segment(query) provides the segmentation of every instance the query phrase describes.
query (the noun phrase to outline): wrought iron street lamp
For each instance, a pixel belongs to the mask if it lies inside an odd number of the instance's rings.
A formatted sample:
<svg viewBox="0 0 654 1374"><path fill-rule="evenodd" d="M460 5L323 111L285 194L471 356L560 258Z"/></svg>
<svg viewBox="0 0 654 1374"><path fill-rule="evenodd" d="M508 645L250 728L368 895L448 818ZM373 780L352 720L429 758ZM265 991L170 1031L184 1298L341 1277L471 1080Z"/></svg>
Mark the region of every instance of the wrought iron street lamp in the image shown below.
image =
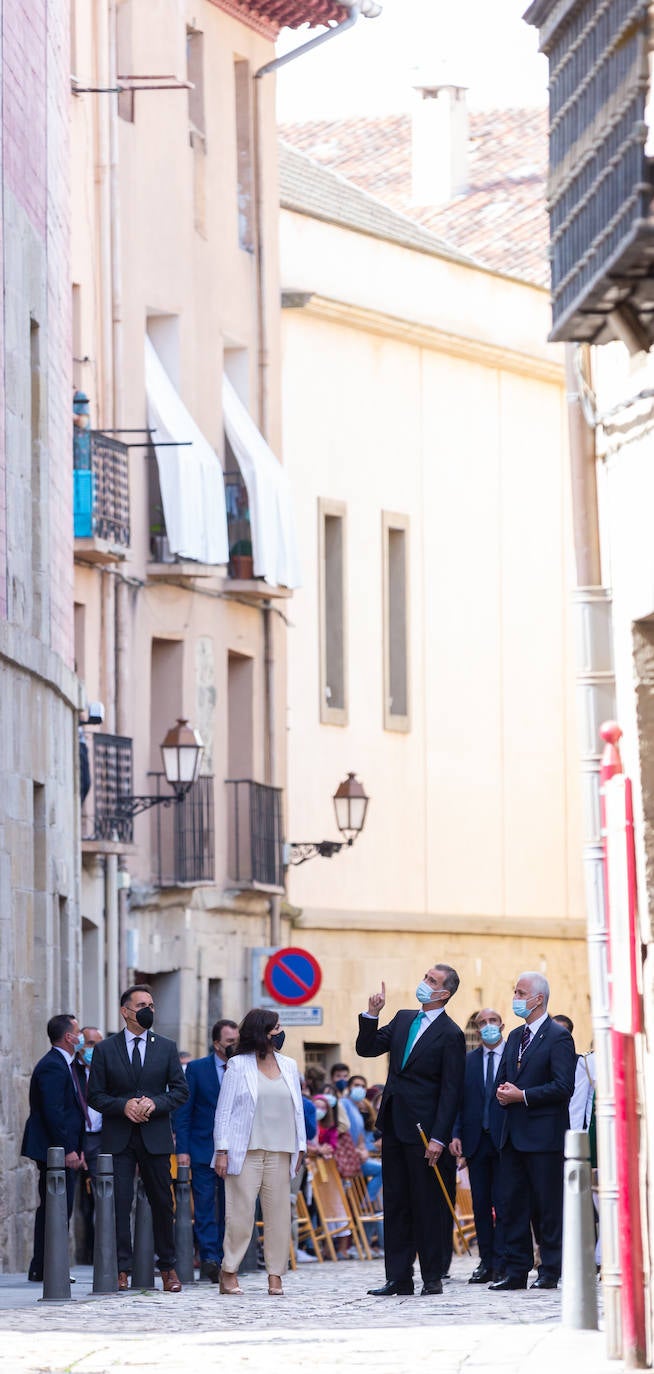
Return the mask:
<svg viewBox="0 0 654 1374"><path fill-rule="evenodd" d="M351 847L364 827L369 800L364 788L352 771L338 787L333 797L337 826L343 837L343 841L302 842L287 844L285 857L287 866L300 864L316 856L331 858L345 847Z"/></svg>
<svg viewBox="0 0 654 1374"><path fill-rule="evenodd" d="M121 795L117 800L117 808L120 815L132 817L157 805L170 806L173 802L181 803L198 777L204 746L197 730L190 726L186 719L178 718L176 725L169 729L160 747L166 780L172 789L172 794L154 795Z"/></svg>

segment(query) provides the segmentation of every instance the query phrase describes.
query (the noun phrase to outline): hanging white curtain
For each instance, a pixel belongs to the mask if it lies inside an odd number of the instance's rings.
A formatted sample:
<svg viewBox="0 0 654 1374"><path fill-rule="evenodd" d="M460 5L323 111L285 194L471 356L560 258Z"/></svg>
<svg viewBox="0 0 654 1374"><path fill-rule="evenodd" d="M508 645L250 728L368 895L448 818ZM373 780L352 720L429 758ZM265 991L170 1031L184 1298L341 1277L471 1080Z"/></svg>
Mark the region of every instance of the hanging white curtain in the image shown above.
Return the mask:
<svg viewBox="0 0 654 1374"><path fill-rule="evenodd" d="M164 517L170 550L182 558L209 564L226 564L229 558L223 470L217 455L187 410L169 377L150 339L145 337L145 374L148 420L157 461ZM190 446L162 447L163 442L183 444L191 440Z"/></svg>
<svg viewBox="0 0 654 1374"><path fill-rule="evenodd" d="M227 377L223 373L223 419L226 434L242 474L248 496L254 570L255 577L262 577L271 585L293 588L300 586L300 572L289 478L258 429Z"/></svg>

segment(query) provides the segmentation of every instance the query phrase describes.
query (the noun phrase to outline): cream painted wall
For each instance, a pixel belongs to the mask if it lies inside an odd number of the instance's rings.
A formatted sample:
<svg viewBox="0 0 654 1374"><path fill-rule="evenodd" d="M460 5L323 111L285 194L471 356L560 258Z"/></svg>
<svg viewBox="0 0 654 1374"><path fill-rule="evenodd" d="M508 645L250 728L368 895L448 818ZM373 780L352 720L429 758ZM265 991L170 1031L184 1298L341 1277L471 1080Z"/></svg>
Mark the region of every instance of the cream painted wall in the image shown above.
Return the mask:
<svg viewBox="0 0 654 1374"><path fill-rule="evenodd" d="M284 311L284 458L294 484L305 582L295 599L289 640L289 837L294 840L336 837L330 797L347 770L355 769L372 799L365 831L352 850L327 861L318 858L288 873L296 939L324 961L323 1030L304 1034L308 1043L340 1044L352 1058L356 1014L381 976L393 987L393 1007L413 1004L415 984L437 956L460 966L462 989L451 1011L462 1025L473 1010L493 1000L508 1008L514 979L527 966L547 971L556 1008L571 1013L583 1048L590 1040L583 902L573 662L567 602L570 543L564 383L559 352L544 343L548 301L540 291L283 210L281 222L282 286L314 293L306 308ZM347 504L348 725L322 725L319 716L318 499ZM405 513L410 521L411 730L405 735L383 729L381 511Z"/></svg>

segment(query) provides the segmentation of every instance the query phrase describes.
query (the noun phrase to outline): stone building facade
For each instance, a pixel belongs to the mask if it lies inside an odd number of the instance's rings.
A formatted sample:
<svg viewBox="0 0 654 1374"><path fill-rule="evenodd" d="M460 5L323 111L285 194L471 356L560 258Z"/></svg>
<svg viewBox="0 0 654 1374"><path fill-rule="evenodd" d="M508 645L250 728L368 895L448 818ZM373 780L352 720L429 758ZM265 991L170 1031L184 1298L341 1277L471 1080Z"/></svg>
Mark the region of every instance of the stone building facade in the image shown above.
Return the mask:
<svg viewBox="0 0 654 1374"><path fill-rule="evenodd" d="M77 763L78 684L73 669L72 563L72 494L70 480L69 148L68 143L69 34L67 6L48 6L44 0L4 0L0 3L2 107L0 135L3 217L0 248L4 294L4 324L0 335L0 1266L11 1271L27 1265L36 1190L34 1166L19 1156L32 1066L48 1047L44 1025L55 1010L76 1010L79 993L79 845Z"/></svg>

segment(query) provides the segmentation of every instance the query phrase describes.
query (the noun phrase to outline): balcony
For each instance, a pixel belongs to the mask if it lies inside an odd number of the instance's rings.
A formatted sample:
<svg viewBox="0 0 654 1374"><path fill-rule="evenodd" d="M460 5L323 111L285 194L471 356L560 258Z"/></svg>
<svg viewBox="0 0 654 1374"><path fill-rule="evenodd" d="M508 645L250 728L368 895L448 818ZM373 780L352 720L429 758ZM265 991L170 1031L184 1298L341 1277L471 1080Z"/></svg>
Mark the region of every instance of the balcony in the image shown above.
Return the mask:
<svg viewBox="0 0 654 1374"><path fill-rule="evenodd" d="M153 808L151 815L153 864L153 881L158 888L166 888L189 884L210 883L215 880L214 777L202 774L180 802L173 800L169 807L160 806ZM149 773L152 795L168 797L172 794L163 773Z"/></svg>
<svg viewBox="0 0 654 1374"><path fill-rule="evenodd" d="M549 198L552 290L552 340L604 343L620 337L634 351L654 343L654 222L650 210L653 186L651 158L646 154L647 128L649 26L646 5L640 0L614 0L608 5L589 0L534 0L524 18L539 29L540 46L549 59L550 115L550 155Z"/></svg>
<svg viewBox="0 0 654 1374"><path fill-rule="evenodd" d="M226 784L228 791L228 879L240 888L258 889L282 893L284 889L282 790L249 780L228 780Z"/></svg>
<svg viewBox="0 0 654 1374"><path fill-rule="evenodd" d="M73 479L74 485L74 532L76 557L96 563L109 563L122 560L127 556L130 545L130 525L128 448L116 439L99 431L75 434Z"/></svg>
<svg viewBox="0 0 654 1374"><path fill-rule="evenodd" d="M82 849L87 852L115 852L133 843L133 819L120 812L119 798L133 794L133 758L131 738L105 734L93 734L90 761L90 788L82 807Z"/></svg>

